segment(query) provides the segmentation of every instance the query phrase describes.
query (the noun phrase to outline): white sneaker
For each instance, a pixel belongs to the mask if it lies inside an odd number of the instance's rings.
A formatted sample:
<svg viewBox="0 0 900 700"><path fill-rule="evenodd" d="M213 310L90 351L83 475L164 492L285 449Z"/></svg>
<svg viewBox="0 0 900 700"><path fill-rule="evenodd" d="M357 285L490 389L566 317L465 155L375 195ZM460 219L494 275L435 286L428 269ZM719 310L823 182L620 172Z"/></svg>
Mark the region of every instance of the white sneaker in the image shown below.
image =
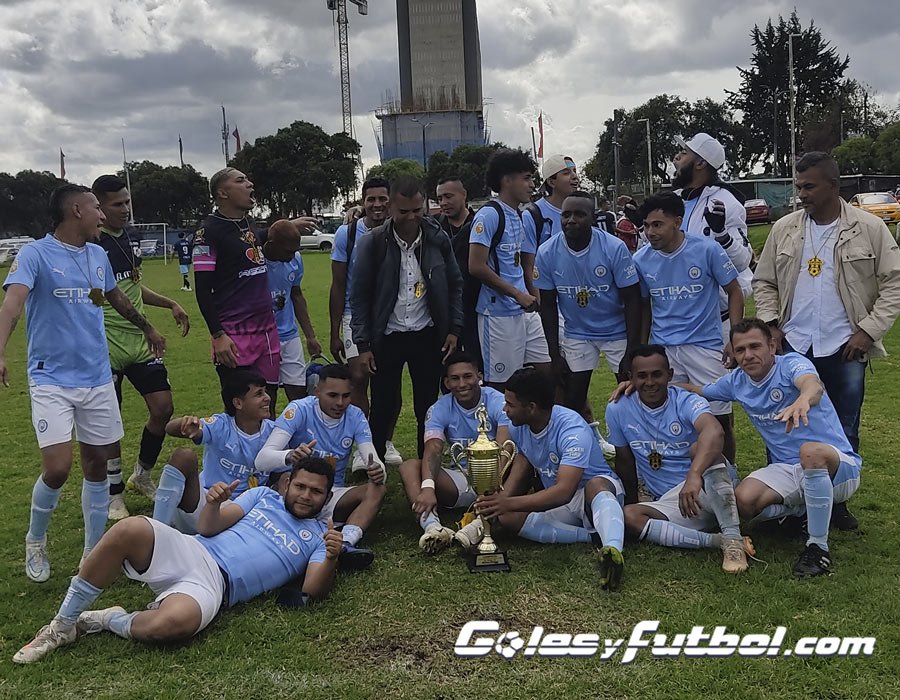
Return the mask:
<svg viewBox="0 0 900 700"><path fill-rule="evenodd" d="M143 495L152 501L155 499L156 491L156 486L151 479L147 472L141 471L139 476L136 468L126 483L126 487Z"/></svg>
<svg viewBox="0 0 900 700"><path fill-rule="evenodd" d="M353 454L351 466L351 469L353 472L366 471L367 467L366 461L357 449Z"/></svg>
<svg viewBox="0 0 900 700"><path fill-rule="evenodd" d="M426 529L419 541L419 546L426 554L435 554L445 549L452 543L455 533L452 529L445 527L438 523L432 523Z"/></svg>
<svg viewBox="0 0 900 700"><path fill-rule="evenodd" d="M399 466L402 462L402 457L392 441L386 441L385 446L385 462L387 466Z"/></svg>
<svg viewBox="0 0 900 700"><path fill-rule="evenodd" d="M79 615L76 624L77 635L79 636L98 633L109 629L108 620L114 614L127 612L120 606L114 606L106 609L85 611Z"/></svg>
<svg viewBox="0 0 900 700"><path fill-rule="evenodd" d="M453 539L462 546L464 550L469 551L473 549L480 543L484 536L484 530L482 522L480 518L475 518L473 521L459 530L453 535Z"/></svg>
<svg viewBox="0 0 900 700"><path fill-rule="evenodd" d="M50 576L50 565L47 553L47 541L45 536L42 540L35 542L25 541L25 569L27 577L34 582L44 582L48 580Z"/></svg>
<svg viewBox="0 0 900 700"><path fill-rule="evenodd" d="M51 652L60 647L75 642L77 634L75 625L67 625L55 618L50 624L46 625L41 629L33 640L21 648L13 657L13 663L28 664L38 661Z"/></svg>
<svg viewBox="0 0 900 700"><path fill-rule="evenodd" d="M125 506L123 494L110 495L108 514L108 520L117 521L129 517L129 512Z"/></svg>

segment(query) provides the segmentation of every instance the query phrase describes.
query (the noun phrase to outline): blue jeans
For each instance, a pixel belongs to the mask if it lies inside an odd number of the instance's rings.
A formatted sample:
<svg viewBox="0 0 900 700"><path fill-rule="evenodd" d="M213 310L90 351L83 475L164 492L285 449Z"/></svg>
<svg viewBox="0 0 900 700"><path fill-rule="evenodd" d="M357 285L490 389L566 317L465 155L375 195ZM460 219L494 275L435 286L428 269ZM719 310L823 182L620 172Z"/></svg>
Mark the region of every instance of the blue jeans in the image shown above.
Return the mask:
<svg viewBox="0 0 900 700"><path fill-rule="evenodd" d="M865 372L868 362L846 361L842 358L843 345L836 353L830 356L816 358L812 356L812 347L805 355L813 363L828 394L835 408L844 431L854 451L859 453L859 423L865 388ZM795 352L785 339L783 343L785 352Z"/></svg>

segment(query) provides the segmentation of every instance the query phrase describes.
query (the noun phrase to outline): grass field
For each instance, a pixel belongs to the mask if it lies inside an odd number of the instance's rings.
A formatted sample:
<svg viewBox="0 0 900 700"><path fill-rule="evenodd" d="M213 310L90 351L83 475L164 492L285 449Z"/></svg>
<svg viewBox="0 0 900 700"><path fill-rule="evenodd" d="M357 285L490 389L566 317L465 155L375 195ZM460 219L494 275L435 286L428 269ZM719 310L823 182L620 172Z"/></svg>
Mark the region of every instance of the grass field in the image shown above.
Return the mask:
<svg viewBox="0 0 900 700"><path fill-rule="evenodd" d="M863 484L851 504L862 525L859 533L833 533L831 545L836 571L829 579L794 581L789 570L803 543L771 532L752 532L760 559L745 576L727 577L721 573L719 552L666 550L649 545L627 548L625 588L613 596L600 591L588 546L546 546L506 541L514 572L507 575L470 575L456 551L425 559L416 546L420 530L411 517L396 473L392 473L382 515L363 541L378 553L374 568L362 574L340 577L329 601L307 611L281 610L267 597L225 612L192 644L171 648L147 648L106 634L91 636L31 667L15 667L10 656L54 615L81 554L80 475L68 481L49 533L53 577L45 584L30 583L24 575L22 544L39 457L31 425L25 368L25 334L20 326L9 345L11 387L0 392L0 475L8 500L0 515L0 698L375 698L900 698L900 609L898 552L900 548L900 482L895 457L900 451L897 421L900 331L893 329L886 342L893 355L876 363L870 375L862 422ZM596 633L602 638L627 638L640 620L659 620L662 634L687 633L693 625L727 625L732 633L772 633L779 624L787 627L786 648L805 636L876 636L875 655L863 658L796 658L654 659L644 651L632 665L620 665L621 651L610 661L527 657L462 660L454 657L453 644L462 625L473 619L498 620L502 630L516 630L526 637L537 624L551 632ZM178 337L168 311L150 310L151 320L169 336L168 364L177 414L205 415L220 410L216 377L208 359L208 340L193 295L179 291L178 266L146 263L145 283L185 305L195 326L186 339ZM327 345L328 256L307 254L304 286L320 339ZM130 474L145 414L142 400L128 388L123 411L127 432L122 451ZM743 475L764 462L762 445L739 411L737 421L739 469ZM150 600L149 590L123 579L101 597L99 604L141 607ZM404 456L414 450L414 421L407 398L395 440ZM597 374L590 396L599 409L612 384L603 370ZM126 502L133 513L150 513L151 503L131 494ZM751 233L757 247L767 229L755 226ZM170 438L164 448L163 457L179 444Z"/></svg>

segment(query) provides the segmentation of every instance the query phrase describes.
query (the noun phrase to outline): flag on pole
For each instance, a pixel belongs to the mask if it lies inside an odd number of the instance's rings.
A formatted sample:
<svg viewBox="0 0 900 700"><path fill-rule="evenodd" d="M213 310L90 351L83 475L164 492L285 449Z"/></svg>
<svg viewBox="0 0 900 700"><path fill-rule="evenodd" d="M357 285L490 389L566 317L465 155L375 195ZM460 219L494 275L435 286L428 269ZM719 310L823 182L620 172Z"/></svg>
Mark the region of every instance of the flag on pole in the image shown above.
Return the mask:
<svg viewBox="0 0 900 700"><path fill-rule="evenodd" d="M66 157L62 149L60 147L60 179L64 180L66 176L65 163L65 159Z"/></svg>
<svg viewBox="0 0 900 700"><path fill-rule="evenodd" d="M181 135L179 134L178 140L180 164L182 168L184 167L183 150L183 144Z"/></svg>
<svg viewBox="0 0 900 700"><path fill-rule="evenodd" d="M240 135L237 126L232 133L234 137L236 142L235 153L238 153L241 149L242 145Z"/></svg>
<svg viewBox="0 0 900 700"><path fill-rule="evenodd" d="M542 111L539 115L538 123L539 131L539 143L537 151L537 157L541 159L543 158L544 146L544 133L543 126Z"/></svg>

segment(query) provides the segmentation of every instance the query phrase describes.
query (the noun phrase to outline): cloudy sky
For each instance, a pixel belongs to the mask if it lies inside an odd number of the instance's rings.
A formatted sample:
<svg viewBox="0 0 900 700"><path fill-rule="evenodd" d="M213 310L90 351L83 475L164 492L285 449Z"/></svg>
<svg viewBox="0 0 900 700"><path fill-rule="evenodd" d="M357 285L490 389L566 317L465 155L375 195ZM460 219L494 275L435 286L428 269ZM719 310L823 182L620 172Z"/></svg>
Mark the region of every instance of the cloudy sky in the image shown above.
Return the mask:
<svg viewBox="0 0 900 700"><path fill-rule="evenodd" d="M164 164L178 164L178 134L184 139L185 159L207 175L222 166L220 104L226 106L231 127L238 126L243 137L257 138L300 118L334 132L341 129L336 33L325 0L81 0L0 0L0 44L5 55L0 64L0 121L5 126L0 170L14 172L25 168L58 171L60 146L64 149L69 180L86 182L121 165L121 137L126 139L129 160L149 159ZM844 0L718 0L478 0L486 114L493 138L514 145L530 146L530 129L543 109L547 152L566 151L581 163L592 154L600 128L615 107L632 107L659 93L678 94L691 100L706 96L719 100L739 83L735 66L749 66L751 27L796 7L804 24L813 19L840 52L851 54L850 75L873 86L884 103L895 107L900 99L900 27L895 0L864 0L865 11ZM369 16L350 15L350 52L355 130L367 165L377 162L372 113L388 92L399 93L395 0L369 0Z"/></svg>

